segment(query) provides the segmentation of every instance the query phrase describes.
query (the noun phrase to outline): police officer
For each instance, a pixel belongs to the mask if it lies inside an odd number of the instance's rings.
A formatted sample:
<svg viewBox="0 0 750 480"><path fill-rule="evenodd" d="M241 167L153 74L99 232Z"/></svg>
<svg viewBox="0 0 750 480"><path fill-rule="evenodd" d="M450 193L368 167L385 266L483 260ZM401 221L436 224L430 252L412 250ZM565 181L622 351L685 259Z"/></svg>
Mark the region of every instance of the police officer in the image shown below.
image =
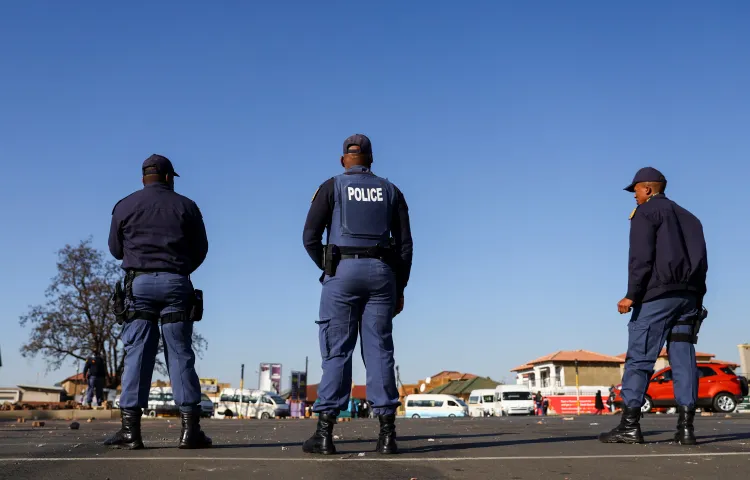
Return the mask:
<svg viewBox="0 0 750 480"><path fill-rule="evenodd" d="M694 344L697 340L697 332L706 313L702 302L706 292L707 252L702 224L694 215L665 196L667 181L663 174L654 168L646 167L637 172L632 182L625 190L635 194L637 205L630 217L629 279L627 295L618 304L618 312L624 314L633 311L628 327L629 339L621 392L623 411L620 425L611 431L600 435L600 441L607 443L643 443L643 437L640 427L641 409L657 357L666 341L673 374L673 387L679 413L677 429L674 439L679 444L692 445L696 443L693 425L697 395L698 376Z"/></svg>
<svg viewBox="0 0 750 480"><path fill-rule="evenodd" d="M201 393L199 382L194 366L195 356L192 346L193 323L190 314L194 299L194 289L189 277L203 262L208 252L208 242L201 212L193 201L174 191L174 178L178 176L169 160L162 155L152 155L142 164L143 188L118 202L113 209L108 247L115 258L122 261L122 268L126 271L125 284L127 314L122 333L125 352L121 399L122 429L105 441L106 445L134 449L143 448L140 427L141 414L147 403L159 340L159 320L164 346L164 352L175 402L179 409L183 425L178 448L201 448L211 446L211 439L202 432L199 426Z"/></svg>
<svg viewBox="0 0 750 480"><path fill-rule="evenodd" d="M399 404L399 393L395 382L392 330L392 318L403 310L404 290L408 282L411 268L413 247L407 202L399 189L386 179L376 176L371 170L373 159L371 143L366 135L357 134L345 139L341 164L345 171L321 184L313 197L304 228L303 241L308 254L323 272L321 276L322 290L318 325L323 374L318 390L319 402L312 408L319 416L317 428L313 436L304 443L303 452L331 455L336 452L332 439L332 433L338 414L347 408L351 391L352 373L352 355L359 335L361 339L361 353L367 372L367 399L380 422L380 431L376 451L385 454L397 453L395 415ZM327 246L322 245L322 234L327 228Z"/></svg>
<svg viewBox="0 0 750 480"><path fill-rule="evenodd" d="M85 363L83 374L88 386L86 394L86 404L90 407L92 402L92 398L95 392L97 400L97 405L101 407L103 399L103 388L107 374L106 365L98 351L94 350Z"/></svg>

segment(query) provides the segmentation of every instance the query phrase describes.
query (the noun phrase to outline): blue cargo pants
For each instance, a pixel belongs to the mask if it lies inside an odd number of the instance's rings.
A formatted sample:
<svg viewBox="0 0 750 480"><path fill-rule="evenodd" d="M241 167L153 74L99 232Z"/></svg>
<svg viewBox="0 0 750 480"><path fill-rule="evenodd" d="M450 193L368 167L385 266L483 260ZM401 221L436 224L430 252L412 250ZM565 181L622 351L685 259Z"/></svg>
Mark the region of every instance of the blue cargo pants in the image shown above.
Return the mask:
<svg viewBox="0 0 750 480"><path fill-rule="evenodd" d="M674 325L680 321L684 321L699 313L696 296L685 293L661 297L634 307L628 327L629 332L628 347L622 383L621 394L624 405L630 408L640 408L643 404L655 363L667 339L668 334L689 334L693 329L688 325ZM694 344L686 342L670 342L668 346L668 355L673 375L675 400L679 406L694 407L697 401L698 377Z"/></svg>
<svg viewBox="0 0 750 480"><path fill-rule="evenodd" d="M122 380L121 408L147 408L148 400L159 342L159 326L156 321L141 319L127 321L123 329L122 338L125 348L124 370ZM162 323L161 329L165 359L170 379L175 404L183 411L193 411L199 407L201 396L199 380L194 367L195 355L192 345L193 322L185 320L171 323ZM134 279L133 288L134 305L128 305L131 310L151 312L162 317L170 313L184 312L188 316L193 286L187 276L164 272L143 274Z"/></svg>
<svg viewBox="0 0 750 480"><path fill-rule="evenodd" d="M341 259L334 277L326 275L323 280L318 326L323 375L317 392L319 401L313 409L316 413L336 415L346 410L350 399L352 379L352 356L359 335L362 356L366 371L366 387L367 399L376 415L394 414L400 404L394 369L394 346L392 336L392 322L396 299L396 285L394 273L388 265L378 259Z"/></svg>

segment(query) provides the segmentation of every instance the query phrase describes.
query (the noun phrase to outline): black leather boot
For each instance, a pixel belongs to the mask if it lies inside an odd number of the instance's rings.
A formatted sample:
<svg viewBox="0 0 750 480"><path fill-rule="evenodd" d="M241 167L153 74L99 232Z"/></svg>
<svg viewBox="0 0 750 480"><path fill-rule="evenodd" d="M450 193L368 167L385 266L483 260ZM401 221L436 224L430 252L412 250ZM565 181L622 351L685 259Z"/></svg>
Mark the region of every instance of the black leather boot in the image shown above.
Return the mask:
<svg viewBox="0 0 750 480"><path fill-rule="evenodd" d="M145 448L141 436L141 421L142 411L139 407L134 409L121 409L121 418L122 426L120 430L110 437L105 440L104 445L117 448L121 448L134 450Z"/></svg>
<svg viewBox="0 0 750 480"><path fill-rule="evenodd" d="M690 407L680 406L678 408L679 418L678 416L677 432L674 438L675 443L682 445L696 445L697 441L695 436L693 423L695 414L695 407Z"/></svg>
<svg viewBox="0 0 750 480"><path fill-rule="evenodd" d="M395 414L391 414L389 415L379 415L380 427L380 431L376 449L376 452L383 454L394 454L398 453L398 449L396 441Z"/></svg>
<svg viewBox="0 0 750 480"><path fill-rule="evenodd" d="M609 432L603 433L599 436L599 440L604 443L643 443L644 441L639 423L642 413L640 408L630 408L624 407L623 410L620 424L615 428Z"/></svg>
<svg viewBox="0 0 750 480"><path fill-rule="evenodd" d="M178 448L183 449L192 449L207 448L212 446L212 440L200 429L200 417L201 411L199 407L188 412L180 410L182 429Z"/></svg>
<svg viewBox="0 0 750 480"><path fill-rule="evenodd" d="M333 441L333 430L338 416L320 413L319 416L316 430L312 437L303 443L303 452L308 453L328 455L337 453Z"/></svg>

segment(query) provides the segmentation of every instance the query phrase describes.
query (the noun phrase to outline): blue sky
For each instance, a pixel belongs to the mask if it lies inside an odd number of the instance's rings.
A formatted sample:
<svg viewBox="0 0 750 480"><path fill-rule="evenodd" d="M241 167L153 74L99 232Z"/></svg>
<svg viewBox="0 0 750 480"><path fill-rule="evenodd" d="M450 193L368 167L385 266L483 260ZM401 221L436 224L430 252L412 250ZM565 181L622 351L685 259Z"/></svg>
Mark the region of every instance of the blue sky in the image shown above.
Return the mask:
<svg viewBox="0 0 750 480"><path fill-rule="evenodd" d="M46 375L43 362L22 359L17 350L29 335L17 322L29 305L39 303L55 269L56 249L92 235L96 246L105 249L113 203L140 187L140 162L153 152L169 156L181 175L176 189L194 199L204 213L210 244L208 258L193 280L206 294L206 318L198 326L210 343L198 374L238 384L241 362L252 387L259 362L282 362L286 387L290 370L302 368L309 355L311 382L319 381L320 363L316 325L320 291L318 272L301 245L301 232L310 200L319 183L338 173L341 143L350 133L363 132L373 140L376 173L394 181L404 192L411 210L416 253L404 312L395 319L396 360L406 383L449 368L511 381L510 368L558 349L586 349L614 355L626 351L627 319L615 310L626 289L628 217L635 200L622 189L640 166L653 165L669 178L669 195L703 219L709 248L709 316L698 349L737 361L737 343L750 341L746 310L750 237L749 208L750 36L746 23L750 10L747 2L632 2L618 6L596 2L365 2L274 2L263 6L250 2L129 2L127 6L85 2L4 2L0 7L0 139L2 230L0 237L0 317L3 321L1 384L54 383L75 372L75 365ZM355 358L355 382L364 383L364 367Z"/></svg>

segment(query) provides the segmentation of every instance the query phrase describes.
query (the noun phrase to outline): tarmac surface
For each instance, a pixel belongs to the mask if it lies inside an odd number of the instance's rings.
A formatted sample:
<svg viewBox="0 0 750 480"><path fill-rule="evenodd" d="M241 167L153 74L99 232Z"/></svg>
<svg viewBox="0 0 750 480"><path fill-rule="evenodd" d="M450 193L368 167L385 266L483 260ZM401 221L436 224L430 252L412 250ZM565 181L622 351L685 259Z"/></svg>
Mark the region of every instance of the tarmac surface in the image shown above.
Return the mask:
<svg viewBox="0 0 750 480"><path fill-rule="evenodd" d="M377 420L355 420L337 425L334 431L338 453L332 456L311 456L302 452L301 444L315 429L315 419L260 420L203 420L201 425L214 442L213 448L201 450L179 450L176 446L180 430L179 419L143 419L144 450L132 451L106 448L100 443L120 426L118 421L80 422L80 430L70 430L65 421L46 421L43 427L5 422L0 423L0 479L151 479L164 478L191 479L218 478L327 479L400 479L409 480L502 478L507 479L533 479L542 478L579 479L588 478L629 479L750 478L750 415L734 415L730 418L720 416L696 418L697 446L680 446L671 443L676 421L676 415L649 415L641 421L646 445L600 444L596 438L598 434L616 426L619 416L581 416L568 420L558 417L541 417L453 419L398 419L397 424L400 455L384 456L374 453L378 427Z"/></svg>

